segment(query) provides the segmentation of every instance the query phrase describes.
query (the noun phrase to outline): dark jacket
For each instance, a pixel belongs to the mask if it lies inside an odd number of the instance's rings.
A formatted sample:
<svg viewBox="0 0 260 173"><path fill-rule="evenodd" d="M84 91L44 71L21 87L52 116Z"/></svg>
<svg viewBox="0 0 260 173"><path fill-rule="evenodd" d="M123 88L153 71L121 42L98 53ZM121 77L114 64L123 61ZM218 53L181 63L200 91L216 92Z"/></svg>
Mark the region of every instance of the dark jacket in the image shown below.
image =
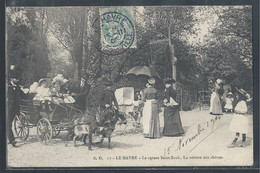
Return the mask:
<svg viewBox="0 0 260 173"><path fill-rule="evenodd" d="M81 110L85 111L86 110L87 98L88 95L90 91L90 85L86 83L81 87L80 84L80 82L74 82L68 86L68 88L69 92L74 93L76 94L74 98L75 98L75 103L78 109L79 108Z"/></svg>
<svg viewBox="0 0 260 173"><path fill-rule="evenodd" d="M13 85L9 83L8 86L8 107L9 115L12 116L16 116L14 115L19 114L20 110L20 99L23 94L24 94L19 85L13 86Z"/></svg>
<svg viewBox="0 0 260 173"><path fill-rule="evenodd" d="M170 101L171 96L176 102L176 94L177 94L175 90L171 87L167 88L166 87L165 94L165 98L166 98L169 103Z"/></svg>
<svg viewBox="0 0 260 173"><path fill-rule="evenodd" d="M112 102L114 102L115 107L116 105L117 110L119 109L117 100L116 99L114 92L111 90L105 89L107 90L105 90L101 93L100 100L100 106L103 110L104 109L106 104L112 105Z"/></svg>

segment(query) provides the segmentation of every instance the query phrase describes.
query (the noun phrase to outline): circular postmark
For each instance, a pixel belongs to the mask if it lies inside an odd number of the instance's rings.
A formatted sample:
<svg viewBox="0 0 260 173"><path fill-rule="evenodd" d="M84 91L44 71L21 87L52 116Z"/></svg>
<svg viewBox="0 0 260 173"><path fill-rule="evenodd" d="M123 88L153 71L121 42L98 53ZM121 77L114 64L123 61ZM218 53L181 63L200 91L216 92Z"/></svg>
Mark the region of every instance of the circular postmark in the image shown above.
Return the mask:
<svg viewBox="0 0 260 173"><path fill-rule="evenodd" d="M95 46L98 50L107 55L117 55L123 53L133 45L135 37L135 31L133 23L127 16L121 13L117 12L107 12L100 15L100 20L95 20L95 22L100 21L100 38L99 45L95 43ZM91 26L97 26L95 23Z"/></svg>

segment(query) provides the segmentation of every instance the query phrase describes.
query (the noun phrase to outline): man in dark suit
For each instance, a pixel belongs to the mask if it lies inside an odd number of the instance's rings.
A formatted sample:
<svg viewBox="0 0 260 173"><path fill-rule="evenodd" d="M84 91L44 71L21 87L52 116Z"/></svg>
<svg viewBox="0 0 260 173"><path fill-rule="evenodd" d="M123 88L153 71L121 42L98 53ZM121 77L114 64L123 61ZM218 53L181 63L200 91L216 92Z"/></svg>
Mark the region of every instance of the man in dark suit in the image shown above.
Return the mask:
<svg viewBox="0 0 260 173"><path fill-rule="evenodd" d="M112 89L112 82L108 81L104 84L106 85L106 89L101 93L100 99L100 103L101 119L101 123L104 123L107 119L112 118L113 114L112 110L114 109L115 111L116 116L120 118L123 124L126 124L126 120L124 116L125 115L119 114L119 108L118 103L115 96L114 91Z"/></svg>
<svg viewBox="0 0 260 173"><path fill-rule="evenodd" d="M86 83L86 79L82 77L80 80L71 80L64 85L62 89L63 94L64 93L68 93L74 97L75 101L75 107L80 110L83 111L87 110L86 109L87 101L87 97L90 91L90 85ZM73 138L73 131L71 128L69 131L68 129L67 140L72 140Z"/></svg>
<svg viewBox="0 0 260 173"><path fill-rule="evenodd" d="M7 127L6 125L7 131L7 137L10 144L12 144L13 147L16 147L16 143L12 129L12 123L16 115L19 115L20 111L20 99L21 95L25 94L25 90L19 86L19 75L17 74L20 74L15 68L12 64L9 71L8 91L7 97L8 103L7 121Z"/></svg>
<svg viewBox="0 0 260 173"><path fill-rule="evenodd" d="M74 82L73 84L68 87L70 92L71 92L75 99L75 104L77 108L83 111L87 110L86 109L87 101L87 97L90 91L90 85L86 83L86 82L85 78L81 78L81 80L79 81Z"/></svg>

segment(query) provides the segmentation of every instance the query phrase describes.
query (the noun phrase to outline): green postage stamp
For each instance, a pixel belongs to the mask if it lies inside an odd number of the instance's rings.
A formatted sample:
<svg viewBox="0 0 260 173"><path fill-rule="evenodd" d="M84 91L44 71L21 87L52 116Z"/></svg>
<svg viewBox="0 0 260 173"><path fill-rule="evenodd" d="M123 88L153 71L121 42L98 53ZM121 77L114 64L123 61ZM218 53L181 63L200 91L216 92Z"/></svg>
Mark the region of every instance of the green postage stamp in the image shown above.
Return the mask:
<svg viewBox="0 0 260 173"><path fill-rule="evenodd" d="M133 9L130 7L125 8L119 7L115 7L113 8L102 8L100 9L100 13L101 41L101 46L102 50L104 50L122 49L122 50L130 48L136 48L135 30L134 17Z"/></svg>

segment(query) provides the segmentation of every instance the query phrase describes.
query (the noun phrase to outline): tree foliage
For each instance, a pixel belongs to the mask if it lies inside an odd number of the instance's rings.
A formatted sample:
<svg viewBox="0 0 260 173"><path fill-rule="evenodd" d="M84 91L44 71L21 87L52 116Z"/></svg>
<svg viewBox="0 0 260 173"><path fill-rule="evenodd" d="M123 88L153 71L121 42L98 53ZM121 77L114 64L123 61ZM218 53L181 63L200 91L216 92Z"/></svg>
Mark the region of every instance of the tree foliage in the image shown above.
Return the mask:
<svg viewBox="0 0 260 173"><path fill-rule="evenodd" d="M236 84L248 90L252 90L252 10L250 6L201 7L186 6L158 7L146 6L148 7L131 7L134 9L135 27L137 47L128 49L121 54L110 56L100 51L100 21L99 7L53 8L7 8L7 46L8 64L19 64L23 70L23 81L28 84L48 75L53 76L57 73L62 73L65 77L77 79L84 75L92 87L88 104L94 105L98 103L98 96L104 88L104 79L110 79L116 83L115 87L131 86L141 90L145 85L147 79L143 77L125 76L126 72L136 65L143 65L150 66L156 69L161 78L172 77L172 68L173 56L170 46L174 46L174 54L176 58L178 89L179 94L186 90L186 99L194 99L194 92L203 88L207 88L209 78L217 79L226 75L237 76ZM162 94L163 82L158 80L160 92Z"/></svg>
<svg viewBox="0 0 260 173"><path fill-rule="evenodd" d="M13 64L17 66L21 73L22 79L23 77L22 84L28 85L35 81L39 80L40 78L45 77L50 70L48 55L48 47L46 37L46 29L43 23L43 19L36 17L43 15L42 11L38 9L28 8L8 8L7 13L7 49L7 55L8 65Z"/></svg>
<svg viewBox="0 0 260 173"><path fill-rule="evenodd" d="M86 16L86 12L85 8L58 8L56 9L49 9L48 12L49 18L49 22L52 26L51 30L53 34L58 40L63 47L69 52L70 52L70 56L72 60L74 68L74 73L73 78L76 80L80 78L81 77L81 73L83 61L83 43L86 26L86 20L85 22Z"/></svg>
<svg viewBox="0 0 260 173"><path fill-rule="evenodd" d="M235 81L236 85L247 89L252 90L252 84L253 80L252 75L252 28L251 7L247 6L242 7L227 7L223 9L219 8L212 7L212 12L216 14L218 17L217 21L214 27L207 37L205 44L201 47L197 48L197 52L199 55L201 72L202 72L201 76L205 75L209 77L217 78L221 78L227 75L232 76Z"/></svg>

